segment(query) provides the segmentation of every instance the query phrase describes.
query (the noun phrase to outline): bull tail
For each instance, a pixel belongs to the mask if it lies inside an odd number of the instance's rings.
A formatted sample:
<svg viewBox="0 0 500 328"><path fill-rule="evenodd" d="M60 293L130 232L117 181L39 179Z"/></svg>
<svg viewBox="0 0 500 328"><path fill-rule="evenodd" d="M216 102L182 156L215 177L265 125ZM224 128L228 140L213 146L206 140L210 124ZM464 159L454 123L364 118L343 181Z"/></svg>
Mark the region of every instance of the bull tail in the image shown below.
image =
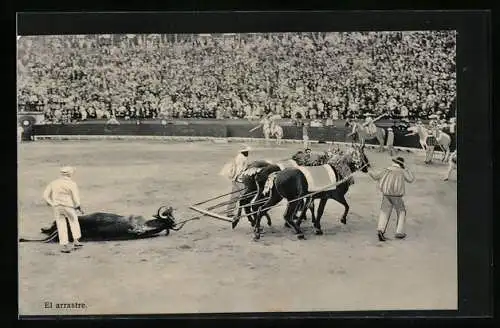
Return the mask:
<svg viewBox="0 0 500 328"><path fill-rule="evenodd" d="M25 238L21 238L20 237L19 242L41 242L48 243L53 241L57 238L58 234L57 230L53 232L48 236L44 238L38 239Z"/></svg>

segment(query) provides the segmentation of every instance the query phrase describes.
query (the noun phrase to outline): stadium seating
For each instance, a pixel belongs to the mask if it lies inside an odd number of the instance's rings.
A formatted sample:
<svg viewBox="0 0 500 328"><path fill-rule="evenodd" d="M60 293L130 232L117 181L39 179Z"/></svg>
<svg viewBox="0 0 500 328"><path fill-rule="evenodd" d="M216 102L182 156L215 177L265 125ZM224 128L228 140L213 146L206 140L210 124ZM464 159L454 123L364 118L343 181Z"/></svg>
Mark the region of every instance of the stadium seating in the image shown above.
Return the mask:
<svg viewBox="0 0 500 328"><path fill-rule="evenodd" d="M432 113L441 112L443 116L454 116L454 104L456 95L455 50L456 40L454 31L424 31L420 32L380 32L263 34L175 36L169 35L138 36L122 35L101 37L93 36L64 36L22 37L18 42L18 102L20 111L44 111L46 121L63 121L105 119L114 114L117 118L134 120L140 119L187 118L205 119L256 118L267 112L277 113L285 118L295 118L298 113L309 119L343 119L349 117L360 117L367 112L374 114L386 113L413 118L425 118Z"/></svg>

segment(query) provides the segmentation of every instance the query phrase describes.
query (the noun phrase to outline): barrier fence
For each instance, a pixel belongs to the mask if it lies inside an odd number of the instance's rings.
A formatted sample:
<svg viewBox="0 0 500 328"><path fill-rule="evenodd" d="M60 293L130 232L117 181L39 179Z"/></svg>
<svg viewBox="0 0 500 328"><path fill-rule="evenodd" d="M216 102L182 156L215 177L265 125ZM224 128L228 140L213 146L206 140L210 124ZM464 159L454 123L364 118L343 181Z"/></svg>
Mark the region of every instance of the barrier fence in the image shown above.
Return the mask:
<svg viewBox="0 0 500 328"><path fill-rule="evenodd" d="M261 128L251 132L248 131L254 126L250 124L226 124L222 121L199 124L193 122L182 124L168 124L164 125L156 123L140 123L142 124L129 123L117 125L108 125L101 123L71 124L65 125L58 124L42 125L33 125L30 133L35 136L69 136L73 135L84 136L149 136L164 137L168 136L177 137L202 137L225 138L263 138L263 134ZM308 133L310 141L329 142L350 142L351 140L347 136L351 130L347 127L339 126L333 126L331 127L308 127ZM394 129L394 147L421 148L417 136L405 136L406 132ZM302 141L302 128L297 126L283 126L283 130L284 134L283 139ZM376 139L366 141L367 144L377 145Z"/></svg>

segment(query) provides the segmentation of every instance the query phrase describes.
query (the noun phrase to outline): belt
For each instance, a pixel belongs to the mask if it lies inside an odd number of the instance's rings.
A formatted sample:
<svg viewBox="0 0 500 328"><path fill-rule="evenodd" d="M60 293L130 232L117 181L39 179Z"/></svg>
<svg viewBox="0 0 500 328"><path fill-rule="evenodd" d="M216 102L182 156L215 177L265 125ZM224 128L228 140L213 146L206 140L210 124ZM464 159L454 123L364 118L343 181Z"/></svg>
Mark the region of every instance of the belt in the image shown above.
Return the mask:
<svg viewBox="0 0 500 328"><path fill-rule="evenodd" d="M54 205L54 207L62 207L76 209L76 207L72 206L63 205L61 204L57 204L59 205Z"/></svg>

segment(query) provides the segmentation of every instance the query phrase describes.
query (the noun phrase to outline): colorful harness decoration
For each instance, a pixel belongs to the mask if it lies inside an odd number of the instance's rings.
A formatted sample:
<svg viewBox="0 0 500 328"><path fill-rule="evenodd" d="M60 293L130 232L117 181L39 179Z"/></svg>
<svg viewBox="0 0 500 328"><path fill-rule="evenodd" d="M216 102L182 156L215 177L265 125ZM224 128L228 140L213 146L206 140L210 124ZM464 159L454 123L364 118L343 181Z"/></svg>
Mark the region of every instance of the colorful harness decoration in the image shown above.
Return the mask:
<svg viewBox="0 0 500 328"><path fill-rule="evenodd" d="M297 168L304 174L308 185L308 192L314 192L324 190L332 190L337 187L333 186L337 181L337 178L335 172L329 164L325 164L321 166L309 166L311 167L302 166ZM332 185L330 189L327 188Z"/></svg>

